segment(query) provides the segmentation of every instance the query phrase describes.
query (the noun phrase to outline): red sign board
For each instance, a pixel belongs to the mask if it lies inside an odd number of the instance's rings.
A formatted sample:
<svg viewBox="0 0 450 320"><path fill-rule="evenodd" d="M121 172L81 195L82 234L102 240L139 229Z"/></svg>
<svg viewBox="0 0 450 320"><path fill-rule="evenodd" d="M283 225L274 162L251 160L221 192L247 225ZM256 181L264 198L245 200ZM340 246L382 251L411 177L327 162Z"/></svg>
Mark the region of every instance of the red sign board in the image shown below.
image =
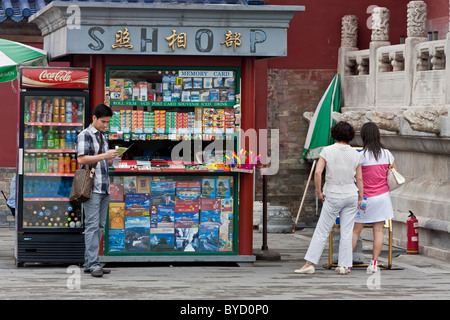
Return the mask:
<svg viewBox="0 0 450 320"><path fill-rule="evenodd" d="M43 88L63 88L84 89L88 89L89 81L89 69L71 68L21 68L21 81L22 87Z"/></svg>

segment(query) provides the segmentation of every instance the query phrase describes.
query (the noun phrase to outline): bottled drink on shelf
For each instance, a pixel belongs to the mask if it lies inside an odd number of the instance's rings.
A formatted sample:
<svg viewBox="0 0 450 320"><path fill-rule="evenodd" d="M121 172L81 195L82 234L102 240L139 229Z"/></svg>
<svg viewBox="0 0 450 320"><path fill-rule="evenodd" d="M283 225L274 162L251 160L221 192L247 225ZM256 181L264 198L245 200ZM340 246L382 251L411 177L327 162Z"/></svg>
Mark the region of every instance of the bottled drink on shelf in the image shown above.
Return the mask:
<svg viewBox="0 0 450 320"><path fill-rule="evenodd" d="M48 144L47 148L50 149L55 149L55 135L54 131L52 127L50 127L50 128L47 135L47 144Z"/></svg>
<svg viewBox="0 0 450 320"><path fill-rule="evenodd" d="M71 157L71 173L74 173L76 170L77 162L74 154L72 154Z"/></svg>
<svg viewBox="0 0 450 320"><path fill-rule="evenodd" d="M72 146L71 144L71 149L75 149L76 140L77 136L76 130L71 130L71 140Z"/></svg>
<svg viewBox="0 0 450 320"><path fill-rule="evenodd" d="M27 172L31 172L30 169L30 155L26 153L24 157L24 171Z"/></svg>
<svg viewBox="0 0 450 320"><path fill-rule="evenodd" d="M36 156L36 172L38 173L42 173L43 171L42 159L42 155L41 153L37 153Z"/></svg>
<svg viewBox="0 0 450 320"><path fill-rule="evenodd" d="M33 153L32 152L30 159L30 172L36 172L36 155Z"/></svg>
<svg viewBox="0 0 450 320"><path fill-rule="evenodd" d="M55 144L54 148L56 149L60 149L60 141L59 134L58 130L54 130L54 144Z"/></svg>
<svg viewBox="0 0 450 320"><path fill-rule="evenodd" d="M64 161L64 157L62 153L60 153L58 157L58 172L60 173L64 173L65 171Z"/></svg>
<svg viewBox="0 0 450 320"><path fill-rule="evenodd" d="M60 130L59 137L60 149L66 149L65 130L64 132L64 130Z"/></svg>
<svg viewBox="0 0 450 320"><path fill-rule="evenodd" d="M83 103L79 102L81 103L78 103L77 110L77 121L78 123L82 123L83 121L83 112L82 107L83 109Z"/></svg>
<svg viewBox="0 0 450 320"><path fill-rule="evenodd" d="M44 153L43 152L41 160L42 166L42 173L47 173L48 171L48 160L47 155L48 154Z"/></svg>
<svg viewBox="0 0 450 320"><path fill-rule="evenodd" d="M66 100L65 115L66 121L64 122L71 123L72 123L72 103L69 99L67 102Z"/></svg>
<svg viewBox="0 0 450 320"><path fill-rule="evenodd" d="M57 155L55 153L53 156L53 173L58 173L59 171L59 160Z"/></svg>
<svg viewBox="0 0 450 320"><path fill-rule="evenodd" d="M77 104L78 103L74 102L72 104L72 123L77 123Z"/></svg>
<svg viewBox="0 0 450 320"><path fill-rule="evenodd" d="M50 154L48 155L47 166L47 172L50 173L54 173L53 168L54 170L53 164L53 160L54 158L52 154Z"/></svg>
<svg viewBox="0 0 450 320"><path fill-rule="evenodd" d="M35 148L38 149L42 149L43 147L43 143L44 137L42 129L42 126L38 126L38 128L36 132L36 139Z"/></svg>
<svg viewBox="0 0 450 320"><path fill-rule="evenodd" d="M65 136L66 144L66 149L73 149L72 144L71 138L71 134L70 130L66 130Z"/></svg>
<svg viewBox="0 0 450 320"><path fill-rule="evenodd" d="M65 174L66 173L70 173L71 171L71 160L69 154L65 154L64 161Z"/></svg>

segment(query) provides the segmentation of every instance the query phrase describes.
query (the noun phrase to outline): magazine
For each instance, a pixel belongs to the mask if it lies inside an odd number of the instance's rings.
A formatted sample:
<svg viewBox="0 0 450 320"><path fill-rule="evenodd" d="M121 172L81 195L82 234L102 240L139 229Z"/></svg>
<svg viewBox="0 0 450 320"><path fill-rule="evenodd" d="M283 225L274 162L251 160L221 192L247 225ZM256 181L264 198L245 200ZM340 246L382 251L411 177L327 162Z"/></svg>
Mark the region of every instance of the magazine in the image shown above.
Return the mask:
<svg viewBox="0 0 450 320"><path fill-rule="evenodd" d="M199 231L198 226L194 228L175 228L175 251L190 252L194 252L199 250L200 243L199 236Z"/></svg>
<svg viewBox="0 0 450 320"><path fill-rule="evenodd" d="M125 251L130 252L145 252L150 250L150 217L125 217Z"/></svg>
<svg viewBox="0 0 450 320"><path fill-rule="evenodd" d="M161 252L174 251L175 239L174 228L152 228L150 235L150 251L155 252Z"/></svg>
<svg viewBox="0 0 450 320"><path fill-rule="evenodd" d="M218 251L218 236L219 226L217 225L209 225L201 224L199 227L199 251Z"/></svg>

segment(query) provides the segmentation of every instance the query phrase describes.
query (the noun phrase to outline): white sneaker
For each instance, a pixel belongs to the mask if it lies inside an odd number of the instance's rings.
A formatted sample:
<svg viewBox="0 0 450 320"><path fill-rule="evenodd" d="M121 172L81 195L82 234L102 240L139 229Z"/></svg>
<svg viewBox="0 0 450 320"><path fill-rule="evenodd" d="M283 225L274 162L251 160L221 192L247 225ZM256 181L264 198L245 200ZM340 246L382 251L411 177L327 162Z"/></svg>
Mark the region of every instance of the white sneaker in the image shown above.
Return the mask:
<svg viewBox="0 0 450 320"><path fill-rule="evenodd" d="M367 269L367 273L375 273L379 271L378 267L376 266L378 265L372 265L372 264L368 266Z"/></svg>
<svg viewBox="0 0 450 320"><path fill-rule="evenodd" d="M339 267L339 266L334 270L338 273L344 275L344 274L348 274L350 272L349 268L343 267Z"/></svg>

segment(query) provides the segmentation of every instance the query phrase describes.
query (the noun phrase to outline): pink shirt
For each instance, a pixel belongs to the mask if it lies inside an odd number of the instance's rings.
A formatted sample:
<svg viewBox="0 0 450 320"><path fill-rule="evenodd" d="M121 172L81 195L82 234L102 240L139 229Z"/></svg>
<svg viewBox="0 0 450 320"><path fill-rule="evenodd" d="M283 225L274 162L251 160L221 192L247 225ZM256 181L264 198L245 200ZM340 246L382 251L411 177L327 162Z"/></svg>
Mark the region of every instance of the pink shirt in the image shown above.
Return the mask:
<svg viewBox="0 0 450 320"><path fill-rule="evenodd" d="M386 181L387 174L387 170L389 166L389 161L388 150L383 149L377 161L371 152L366 150L360 152L364 189L364 196L371 197L383 194L389 191L389 188ZM392 156L393 162L395 158Z"/></svg>

